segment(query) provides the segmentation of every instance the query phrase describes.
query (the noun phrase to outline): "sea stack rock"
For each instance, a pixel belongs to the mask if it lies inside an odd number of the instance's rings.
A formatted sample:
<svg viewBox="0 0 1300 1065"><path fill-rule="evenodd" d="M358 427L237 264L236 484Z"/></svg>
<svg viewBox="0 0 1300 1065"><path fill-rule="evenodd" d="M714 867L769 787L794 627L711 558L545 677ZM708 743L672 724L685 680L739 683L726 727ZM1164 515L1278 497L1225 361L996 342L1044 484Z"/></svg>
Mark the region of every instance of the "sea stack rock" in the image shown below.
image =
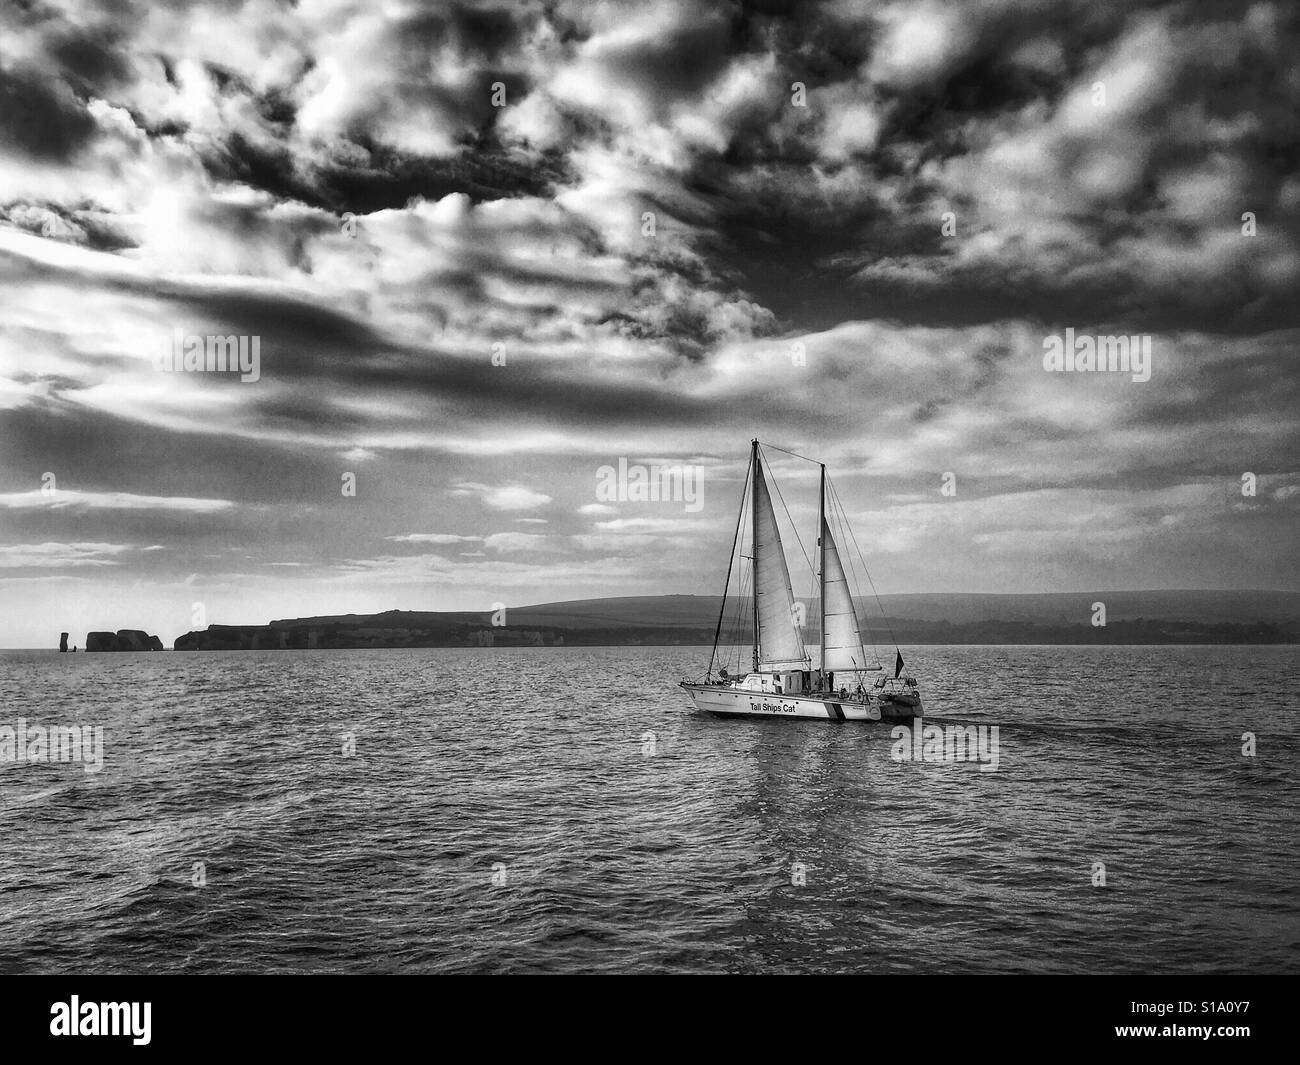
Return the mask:
<svg viewBox="0 0 1300 1065"><path fill-rule="evenodd" d="M145 651L150 650L148 634L141 630L130 630L122 629L117 632L120 650L135 651Z"/></svg>
<svg viewBox="0 0 1300 1065"><path fill-rule="evenodd" d="M68 650L68 646L67 642L69 633L63 631L60 636L59 651L65 654Z"/></svg>
<svg viewBox="0 0 1300 1065"><path fill-rule="evenodd" d="M133 630L121 629L117 633L107 632L91 632L87 635L85 651L159 651L164 649L160 639L155 635L148 634L142 630Z"/></svg>

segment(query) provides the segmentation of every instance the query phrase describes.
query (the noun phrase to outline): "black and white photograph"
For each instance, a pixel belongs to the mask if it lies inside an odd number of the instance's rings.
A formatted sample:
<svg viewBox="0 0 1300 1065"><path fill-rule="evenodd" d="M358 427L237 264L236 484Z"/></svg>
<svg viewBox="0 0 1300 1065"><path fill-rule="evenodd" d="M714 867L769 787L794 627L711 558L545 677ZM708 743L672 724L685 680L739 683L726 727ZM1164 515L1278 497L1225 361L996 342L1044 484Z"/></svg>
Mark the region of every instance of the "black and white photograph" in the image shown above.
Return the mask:
<svg viewBox="0 0 1300 1065"><path fill-rule="evenodd" d="M1248 981L1300 970L1300 8L1270 0L3 0L0 25L0 974L109 981L55 984L25 1023L50 1044L147 1046L167 1011L136 980L177 976L826 975L923 980L863 985L863 994L926 995L929 977L1142 977L1152 991L1092 1017L1098 1045L1255 1041ZM1160 980L1213 978L1213 994L1165 993Z"/></svg>

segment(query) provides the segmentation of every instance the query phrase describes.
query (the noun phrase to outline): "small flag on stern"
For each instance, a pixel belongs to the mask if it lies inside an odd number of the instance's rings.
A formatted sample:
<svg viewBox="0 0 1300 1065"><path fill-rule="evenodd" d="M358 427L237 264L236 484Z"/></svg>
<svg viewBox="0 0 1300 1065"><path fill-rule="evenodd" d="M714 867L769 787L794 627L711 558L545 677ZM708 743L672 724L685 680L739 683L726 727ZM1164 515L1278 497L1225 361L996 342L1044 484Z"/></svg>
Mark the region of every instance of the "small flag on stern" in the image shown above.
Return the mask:
<svg viewBox="0 0 1300 1065"><path fill-rule="evenodd" d="M904 661L901 655L901 651L896 650L895 680L899 677L904 667Z"/></svg>

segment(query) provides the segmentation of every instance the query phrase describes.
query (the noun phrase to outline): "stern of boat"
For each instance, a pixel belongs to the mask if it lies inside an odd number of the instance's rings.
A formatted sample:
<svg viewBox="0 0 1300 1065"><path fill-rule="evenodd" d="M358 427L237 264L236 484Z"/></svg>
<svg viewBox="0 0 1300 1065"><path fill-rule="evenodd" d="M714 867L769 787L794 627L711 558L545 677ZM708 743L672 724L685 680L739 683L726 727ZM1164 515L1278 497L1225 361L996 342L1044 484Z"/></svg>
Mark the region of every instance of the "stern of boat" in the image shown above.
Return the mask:
<svg viewBox="0 0 1300 1065"><path fill-rule="evenodd" d="M874 692L879 702L882 718L889 720L909 720L913 718L923 716L923 706L916 678L912 676L905 676L900 678L881 678L876 684Z"/></svg>

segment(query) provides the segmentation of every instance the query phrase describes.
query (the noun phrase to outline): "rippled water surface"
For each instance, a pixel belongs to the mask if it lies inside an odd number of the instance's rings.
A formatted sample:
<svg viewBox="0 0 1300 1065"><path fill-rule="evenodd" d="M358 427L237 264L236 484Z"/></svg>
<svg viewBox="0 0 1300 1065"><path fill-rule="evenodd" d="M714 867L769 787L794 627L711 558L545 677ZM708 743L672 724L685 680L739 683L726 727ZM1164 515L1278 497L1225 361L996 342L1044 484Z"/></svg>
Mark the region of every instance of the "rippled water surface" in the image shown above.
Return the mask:
<svg viewBox="0 0 1300 1065"><path fill-rule="evenodd" d="M73 764L0 763L0 972L590 972L1191 972L1300 971L1300 712L1300 649L1292 647L922 647L906 654L927 698L927 721L999 725L999 768L892 761L890 724L715 719L693 712L674 683L698 672L708 650L676 647L115 654L0 653L1 725L103 725L104 769L92 774ZM1257 756L1242 756L1244 732L1256 734ZM1093 886L1095 862L1105 863L1106 886Z"/></svg>

